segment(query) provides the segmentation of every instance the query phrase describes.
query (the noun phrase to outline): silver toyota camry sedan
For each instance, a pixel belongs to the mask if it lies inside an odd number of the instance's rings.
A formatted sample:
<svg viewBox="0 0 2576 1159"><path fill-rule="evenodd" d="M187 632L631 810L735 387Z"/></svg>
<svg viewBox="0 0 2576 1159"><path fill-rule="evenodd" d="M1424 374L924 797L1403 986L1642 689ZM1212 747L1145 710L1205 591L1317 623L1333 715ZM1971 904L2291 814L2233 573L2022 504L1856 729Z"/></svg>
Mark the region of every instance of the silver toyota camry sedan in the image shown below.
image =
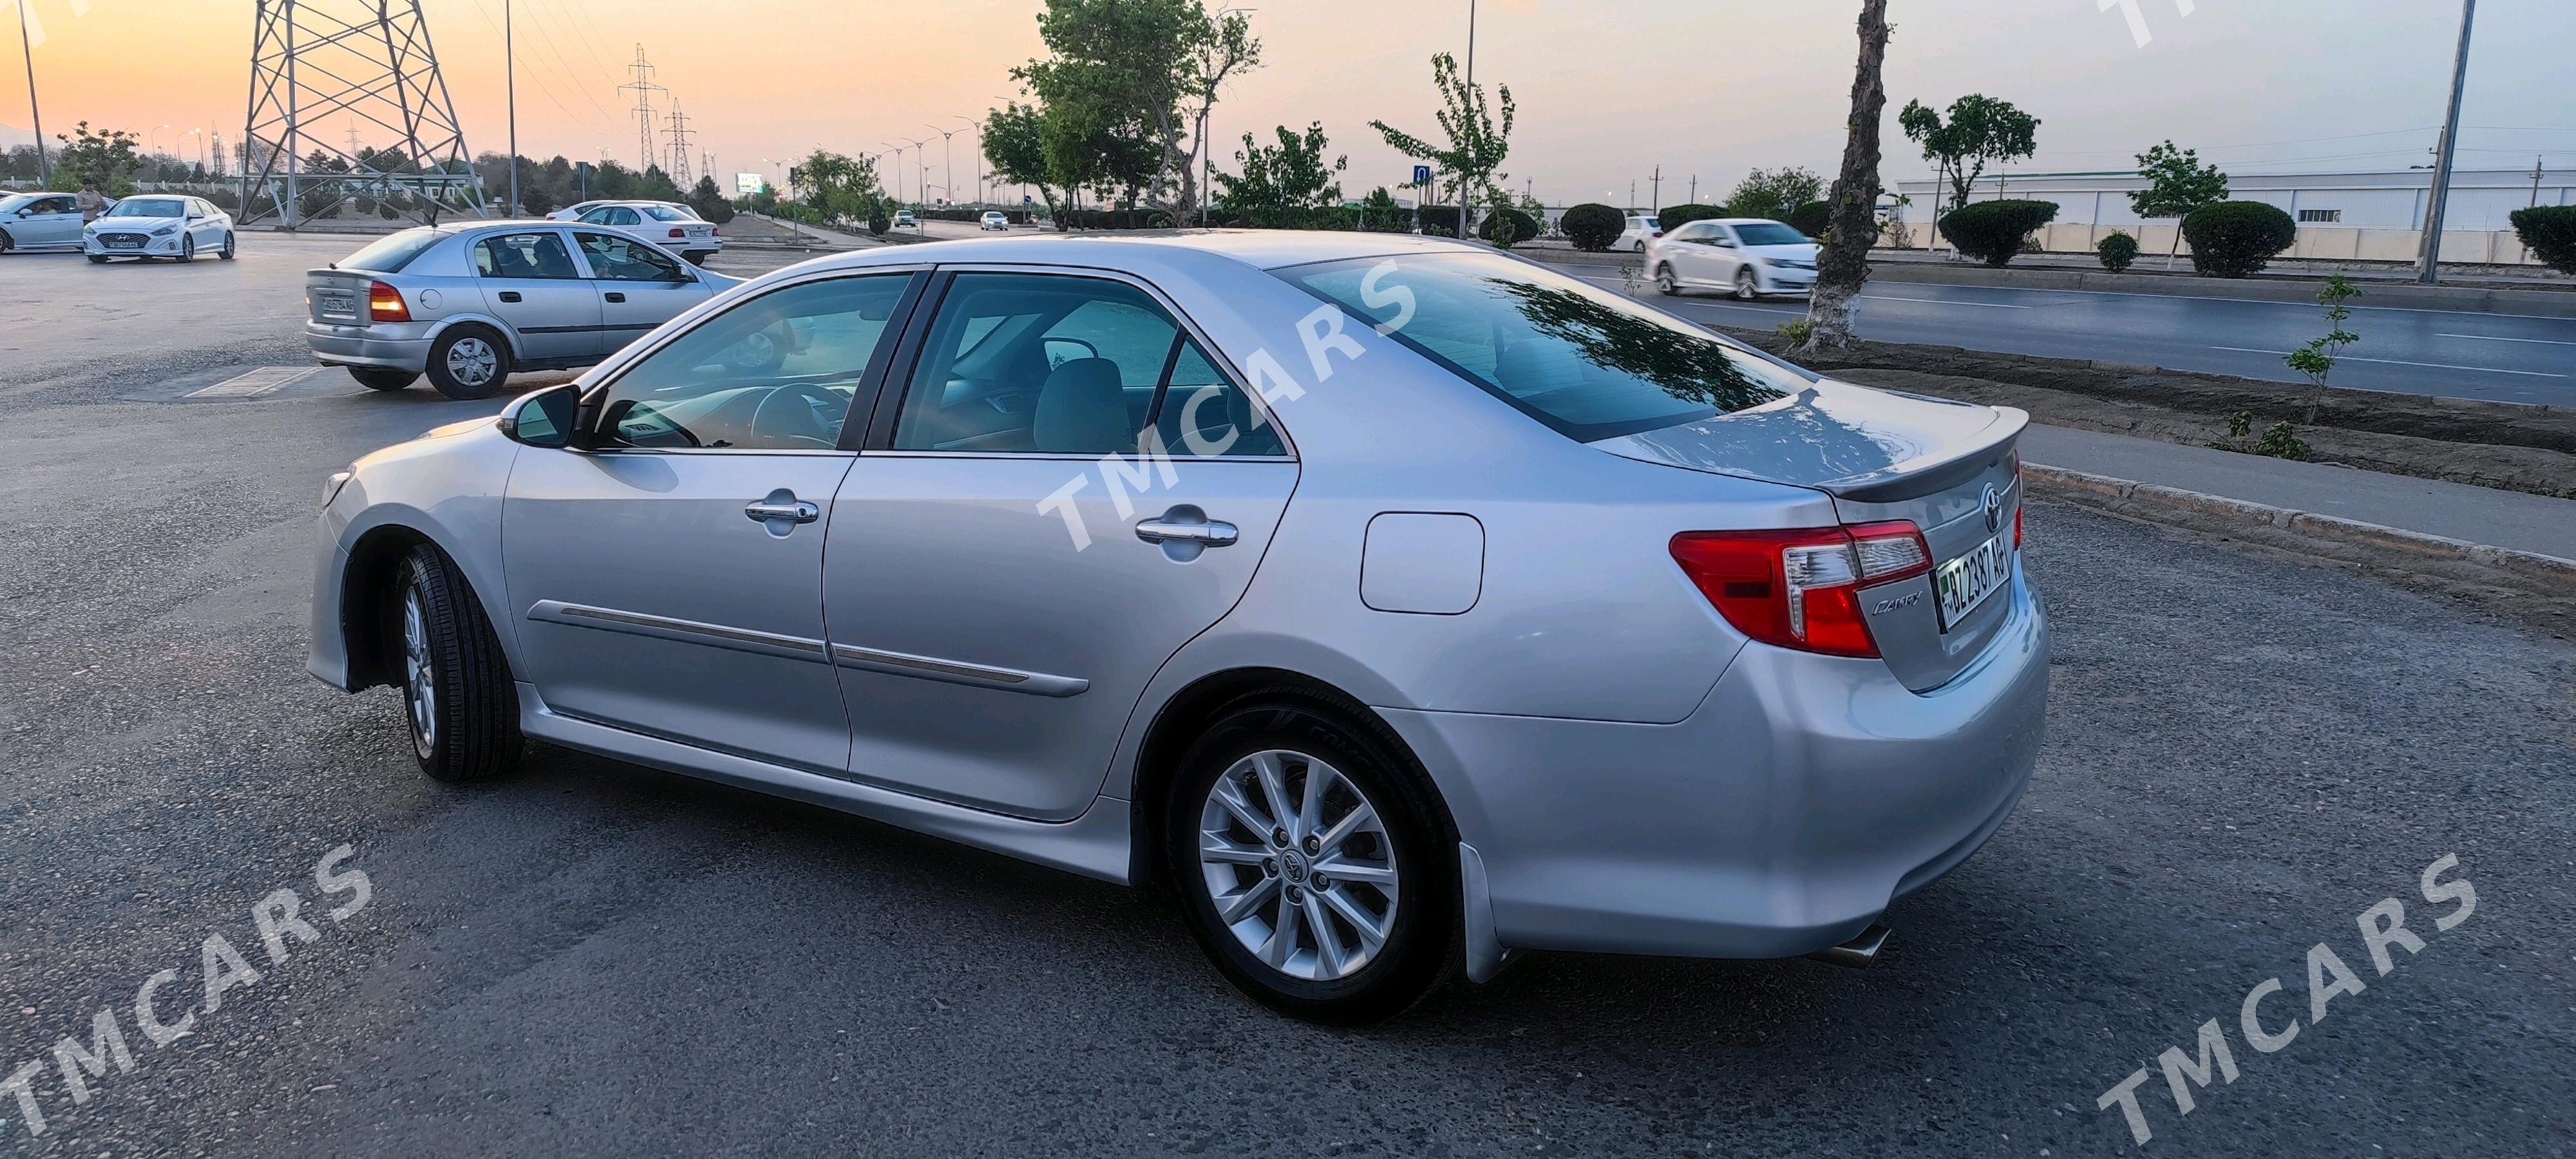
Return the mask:
<svg viewBox="0 0 2576 1159"><path fill-rule="evenodd" d="M473 399L499 392L512 372L591 366L713 295L739 284L741 280L707 271L623 230L594 225L519 221L418 228L390 235L306 277L307 343L320 363L348 368L358 382L379 390L404 390L426 373L434 388L450 398ZM782 331L740 351L768 369L791 336Z"/></svg>
<svg viewBox="0 0 2576 1159"><path fill-rule="evenodd" d="M1477 245L1380 234L1227 233L960 240L827 257L759 278L702 304L570 383L364 457L325 487L310 670L339 689L398 686L419 764L444 781L506 772L530 738L813 802L1113 882L1170 882L1215 967L1255 998L1300 1017L1352 1023L1391 1016L1455 973L1481 982L1525 949L1869 962L1897 903L1968 858L2004 822L2031 774L2048 684L2047 626L2020 566L2019 411L1879 392L1816 377L1616 294ZM792 323L807 339L774 363L748 364L739 351Z"/></svg>

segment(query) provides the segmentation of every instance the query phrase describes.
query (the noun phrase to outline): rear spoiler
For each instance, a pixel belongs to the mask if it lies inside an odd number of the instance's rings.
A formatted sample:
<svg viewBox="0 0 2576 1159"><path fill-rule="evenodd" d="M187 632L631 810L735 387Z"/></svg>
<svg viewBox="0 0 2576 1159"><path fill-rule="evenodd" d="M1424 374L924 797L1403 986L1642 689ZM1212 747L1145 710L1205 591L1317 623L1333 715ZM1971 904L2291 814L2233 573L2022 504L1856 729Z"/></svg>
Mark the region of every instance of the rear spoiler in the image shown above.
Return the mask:
<svg viewBox="0 0 2576 1159"><path fill-rule="evenodd" d="M1839 499L1865 503L1890 503L1920 498L1959 486L1990 470L2016 446L2019 437L2029 425L2029 413L2017 408L1996 406L1998 421L1981 433L1983 440L1960 448L1944 448L1939 452L1900 462L1882 470L1816 485L1819 489Z"/></svg>

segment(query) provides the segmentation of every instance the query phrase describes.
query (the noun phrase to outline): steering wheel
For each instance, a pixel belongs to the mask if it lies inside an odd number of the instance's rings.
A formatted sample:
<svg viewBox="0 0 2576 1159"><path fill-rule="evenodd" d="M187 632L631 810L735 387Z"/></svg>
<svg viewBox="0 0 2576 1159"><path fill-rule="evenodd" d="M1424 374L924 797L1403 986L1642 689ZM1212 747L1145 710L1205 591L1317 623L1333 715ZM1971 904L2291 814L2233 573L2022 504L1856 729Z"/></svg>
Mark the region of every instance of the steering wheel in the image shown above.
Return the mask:
<svg viewBox="0 0 2576 1159"><path fill-rule="evenodd" d="M846 415L851 400L811 382L792 382L775 387L761 402L751 418L750 435L764 446L790 445L828 450L837 448L840 425L832 416Z"/></svg>

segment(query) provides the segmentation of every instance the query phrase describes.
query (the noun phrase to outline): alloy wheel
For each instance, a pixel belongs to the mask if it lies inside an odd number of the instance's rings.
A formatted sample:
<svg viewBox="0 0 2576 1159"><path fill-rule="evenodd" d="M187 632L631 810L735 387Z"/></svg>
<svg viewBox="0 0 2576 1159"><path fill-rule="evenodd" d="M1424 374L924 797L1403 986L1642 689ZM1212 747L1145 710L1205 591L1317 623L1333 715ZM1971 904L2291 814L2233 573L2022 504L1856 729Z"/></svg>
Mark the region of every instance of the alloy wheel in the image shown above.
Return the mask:
<svg viewBox="0 0 2576 1159"><path fill-rule="evenodd" d="M1736 297L1741 300L1750 301L1759 298L1759 286L1755 274L1748 269L1738 271L1735 283Z"/></svg>
<svg viewBox="0 0 2576 1159"><path fill-rule="evenodd" d="M492 382L499 364L497 353L485 339L468 336L460 339L449 347L445 360L446 369L453 381L470 388L478 388Z"/></svg>
<svg viewBox="0 0 2576 1159"><path fill-rule="evenodd" d="M1342 771L1308 754L1274 748L1242 757L1212 782L1202 808L1198 836L1202 880L1220 920L1251 955L1286 977L1310 981L1332 981L1350 977L1373 963L1395 927L1400 891L1393 848L1378 807Z"/></svg>
<svg viewBox="0 0 2576 1159"><path fill-rule="evenodd" d="M424 760L430 759L437 743L437 674L420 593L414 588L406 590L403 603L404 693L417 754Z"/></svg>
<svg viewBox="0 0 2576 1159"><path fill-rule="evenodd" d="M1676 295L1679 291L1679 286L1670 265L1658 266L1655 278L1655 282L1659 291L1665 295Z"/></svg>

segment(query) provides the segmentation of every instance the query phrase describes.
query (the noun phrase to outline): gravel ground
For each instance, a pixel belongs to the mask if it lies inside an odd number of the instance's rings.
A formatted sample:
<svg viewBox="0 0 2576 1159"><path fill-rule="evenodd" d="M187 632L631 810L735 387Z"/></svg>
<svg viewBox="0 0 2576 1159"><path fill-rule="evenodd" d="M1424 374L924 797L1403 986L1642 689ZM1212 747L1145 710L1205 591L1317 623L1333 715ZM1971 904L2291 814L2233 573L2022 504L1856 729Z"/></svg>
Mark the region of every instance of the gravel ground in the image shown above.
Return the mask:
<svg viewBox="0 0 2576 1159"><path fill-rule="evenodd" d="M0 370L0 1080L30 1061L44 1135L0 1095L0 1138L27 1154L1752 1155L2567 1155L2576 1136L2576 866L2565 827L2576 777L2576 647L2479 609L2300 559L2051 506L2033 509L2030 565L2058 623L2050 739L2026 802L1983 853L1894 912L1891 952L1878 968L1542 955L1369 1032L1286 1023L1234 995L1198 955L1168 902L823 811L558 750L539 750L520 776L478 789L438 787L413 771L391 692L341 696L302 674L315 492L320 477L371 447L494 407L325 382L290 396L239 402L142 402L295 350L292 311L203 346L143 333L118 354L49 347ZM218 933L260 974L164 1046L135 1035L135 991L163 969L162 1019L203 1004L205 942ZM2216 1019L2239 1067L2179 1116L2155 1057ZM76 1105L52 1054L104 1007L119 1012L135 1068L108 1068ZM2375 969L2355 917L2394 896L2425 946ZM2446 854L2478 891L2474 914L2438 933L2418 876ZM2365 983L2310 1026L2308 954L2322 942ZM2264 1054L2237 1027L2248 987L2277 976L2262 1024L2303 1023L2295 1042ZM283 932L271 958L251 907L293 888L317 940ZM2148 1144L2096 1101L2139 1067ZM318 884L315 864L340 845L371 883L362 909L347 883ZM0 259L0 299L22 301L55 267ZM223 308L191 293L171 310Z"/></svg>

